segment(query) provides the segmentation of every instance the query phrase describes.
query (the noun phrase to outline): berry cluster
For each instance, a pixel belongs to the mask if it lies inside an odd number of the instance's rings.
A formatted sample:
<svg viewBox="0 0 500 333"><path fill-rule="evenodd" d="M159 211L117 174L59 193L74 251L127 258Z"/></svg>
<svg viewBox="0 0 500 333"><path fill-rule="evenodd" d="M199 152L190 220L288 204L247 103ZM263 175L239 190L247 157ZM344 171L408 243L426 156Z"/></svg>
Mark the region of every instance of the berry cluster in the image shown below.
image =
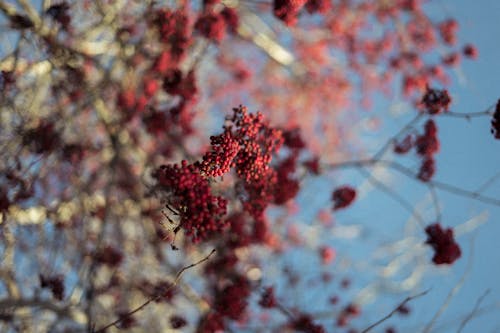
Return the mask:
<svg viewBox="0 0 500 333"><path fill-rule="evenodd" d="M187 236L191 237L193 242L198 242L206 239L215 232L220 230L224 227L223 218L226 213L227 200L220 196L216 196L212 195L210 185L207 178L204 177L197 166L193 164L188 164L187 161L182 161L181 165L176 164L172 165L163 165L153 173L153 177L157 179L158 184L167 195L168 205L174 209L180 218L179 225L176 229L183 228L186 232Z"/></svg>
<svg viewBox="0 0 500 333"><path fill-rule="evenodd" d="M230 284L218 290L215 301L215 309L221 316L236 320L241 319L245 312L247 305L247 299L251 293L251 287L249 282L244 276L237 276L232 278Z"/></svg>
<svg viewBox="0 0 500 333"><path fill-rule="evenodd" d="M276 17L281 20L288 25L293 25L296 23L298 14L307 1L304 0L274 0L273 3L273 12Z"/></svg>
<svg viewBox="0 0 500 333"><path fill-rule="evenodd" d="M224 226L228 225L228 220L222 220L226 212L227 201L220 196L212 196L209 178L222 176L234 168L239 186L240 196L244 209L255 219L252 235L246 235L254 241L262 241L266 238L267 226L263 214L267 206L272 202L283 204L298 193L298 182L288 177L294 170L295 159L284 161L276 170L270 166L273 154L277 153L283 142L281 131L270 127L265 123L261 113L249 114L244 106L234 109L222 134L211 137L211 148L200 161L190 164L185 161L180 165L163 165L152 174L166 196L169 208L173 208L180 219L176 232L181 228L196 242L207 239L216 231L221 231ZM246 234L246 228L235 227L234 223L229 223L234 232L241 237L242 233ZM278 184L280 179L288 184L286 194ZM238 243L247 238L243 237Z"/></svg>
<svg viewBox="0 0 500 333"><path fill-rule="evenodd" d="M332 199L334 204L333 209L336 210L340 209L345 208L352 204L352 203L356 197L356 190L349 186L343 186L334 190L332 194Z"/></svg>
<svg viewBox="0 0 500 333"><path fill-rule="evenodd" d="M427 86L425 94L422 96L421 104L423 107L425 112L431 115L433 115L448 111L450 105L452 100L447 90L443 90L433 89Z"/></svg>
<svg viewBox="0 0 500 333"><path fill-rule="evenodd" d="M226 36L226 31L230 33L235 33L239 25L239 17L237 11L233 8L228 7L224 5L222 7L219 1L204 1L203 13L201 12L196 21L194 27L196 31L206 38L216 43L220 43Z"/></svg>
<svg viewBox="0 0 500 333"><path fill-rule="evenodd" d="M156 11L153 23L157 28L159 33L160 41L170 47L170 54L174 61L179 61L183 57L190 43L191 37L191 32L189 29L189 19L187 14L183 8L180 8L174 11L167 9L160 9Z"/></svg>
<svg viewBox="0 0 500 333"><path fill-rule="evenodd" d="M212 150L204 155L199 167L203 174L209 177L214 177L221 176L229 172L231 168L235 166L235 158L240 150L240 142L234 137L230 131L225 131L223 134L210 137Z"/></svg>
<svg viewBox="0 0 500 333"><path fill-rule="evenodd" d="M239 180L240 198L246 211L257 220L262 220L264 210L273 200L275 191L277 184L277 175L275 170L269 166L272 160L272 155L278 152L283 142L281 131L277 129L270 127L265 123L261 113L253 114L248 114L246 108L241 107L233 109L233 116L227 120L231 123L225 127L226 131L230 131L235 139L240 143L240 149L235 158L235 168L237 176ZM262 221L258 224L264 228L265 223Z"/></svg>
<svg viewBox="0 0 500 333"><path fill-rule="evenodd" d="M424 134L417 137L415 144L417 153L424 158L423 159L422 164L418 176L422 181L429 181L435 173L435 163L433 155L439 151L439 141L437 137L437 128L435 122L431 119L426 122L424 129Z"/></svg>
<svg viewBox="0 0 500 333"><path fill-rule="evenodd" d="M435 252L434 256L432 260L436 265L445 264L451 264L455 261L461 256L461 252L460 248L454 239L453 232L452 228L443 229L440 224L436 223L426 227L425 231L428 237L426 243L427 244L431 245Z"/></svg>
<svg viewBox="0 0 500 333"><path fill-rule="evenodd" d="M287 158L280 162L276 168L277 178L277 184L274 190L274 198L273 202L278 205L281 205L285 203L296 196L299 191L300 187L299 181L291 175L295 172L297 159L297 154L293 154Z"/></svg>
<svg viewBox="0 0 500 333"><path fill-rule="evenodd" d="M408 134L400 141L394 143L394 152L398 154L404 154L410 151L411 148L415 147L416 152L422 159L419 171L417 177L424 182L428 182L434 175L436 171L436 165L434 155L440 150L440 143L437 134L437 125L433 119L428 119L424 126L424 133L415 137L413 134ZM431 116L447 111L451 102L451 98L446 90L436 90L428 87L420 103L423 106L425 113Z"/></svg>
<svg viewBox="0 0 500 333"><path fill-rule="evenodd" d="M220 42L225 36L226 24L224 17L219 13L209 12L201 15L197 20L194 27L202 36L208 39L212 40L216 42Z"/></svg>
<svg viewBox="0 0 500 333"><path fill-rule="evenodd" d="M318 13L326 13L331 7L331 2L327 0L273 0L273 12L274 16L284 22L286 25L291 26L295 25L302 10L305 6L305 8L309 14Z"/></svg>

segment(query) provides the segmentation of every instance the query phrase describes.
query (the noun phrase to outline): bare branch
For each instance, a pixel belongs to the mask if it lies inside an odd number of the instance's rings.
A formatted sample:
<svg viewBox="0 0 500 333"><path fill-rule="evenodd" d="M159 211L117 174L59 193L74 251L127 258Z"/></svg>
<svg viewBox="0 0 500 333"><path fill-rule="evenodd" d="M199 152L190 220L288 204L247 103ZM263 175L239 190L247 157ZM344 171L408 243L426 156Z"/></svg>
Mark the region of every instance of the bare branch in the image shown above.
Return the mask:
<svg viewBox="0 0 500 333"><path fill-rule="evenodd" d="M444 302L428 324L426 326L423 331L423 333L428 333L436 321L444 311L445 311L452 299L461 288L464 283L466 278L470 272L472 268L473 257L473 253L474 247L472 246L473 240L471 240L471 252L467 264L466 268L463 274L457 284L451 289Z"/></svg>
<svg viewBox="0 0 500 333"><path fill-rule="evenodd" d="M413 207L409 202L396 192L379 180L362 168L361 167L358 171L367 177L368 181L372 183L398 203L414 217L422 227L426 224L425 223L422 217Z"/></svg>
<svg viewBox="0 0 500 333"><path fill-rule="evenodd" d="M165 290L163 290L161 294L156 295L150 298L142 304L129 312L125 315L120 318L93 332L94 333L102 333L107 329L120 323L124 318L129 317L143 309L152 302L160 299L167 292L173 289L179 282L184 272L196 266L201 264L209 259L216 251L214 248L209 254L202 259L194 263L184 267L176 273L174 280L170 286Z"/></svg>
<svg viewBox="0 0 500 333"><path fill-rule="evenodd" d="M492 104L494 105L489 106L486 110L478 112L465 113L451 112L446 112L442 114L441 115L441 116L445 116L459 118L464 118L468 120L471 118L486 116L492 116L494 112L495 106L497 104Z"/></svg>
<svg viewBox="0 0 500 333"><path fill-rule="evenodd" d="M431 289L429 289L418 294L411 296L408 297L395 308L387 315L371 325L363 330L362 333L364 333L368 332L377 326L384 322L390 318L402 307L412 300L418 298L427 294L430 290Z"/></svg>
<svg viewBox="0 0 500 333"><path fill-rule="evenodd" d="M394 141L399 137L405 133L410 129L420 120L423 115L422 113L419 113L409 122L396 134L389 139L384 146L377 151L373 156L373 160L378 160L389 148Z"/></svg>
<svg viewBox="0 0 500 333"><path fill-rule="evenodd" d="M379 164L381 164L398 172L410 178L421 182L417 174L407 167L397 162L384 160L367 159L363 160L346 161L321 166L326 169L354 168L369 167L373 167ZM495 198L483 195L476 191L469 191L453 185L435 180L429 180L428 182L422 183L433 186L438 189L460 196L469 198L486 203L498 206L500 206L500 199Z"/></svg>
<svg viewBox="0 0 500 333"><path fill-rule="evenodd" d="M477 300L475 305L471 312L464 318L457 332L457 333L461 333L466 324L477 314L479 307L485 298L490 292L490 289L487 289Z"/></svg>
<svg viewBox="0 0 500 333"><path fill-rule="evenodd" d="M84 315L81 311L72 310L70 306L62 306L58 305L51 301L34 298L30 299L16 299L8 298L6 299L0 300L0 311L3 311L7 309L14 308L14 309L26 307L35 308L39 308L45 310L51 311L58 315L58 316L71 318L77 322L81 322Z"/></svg>

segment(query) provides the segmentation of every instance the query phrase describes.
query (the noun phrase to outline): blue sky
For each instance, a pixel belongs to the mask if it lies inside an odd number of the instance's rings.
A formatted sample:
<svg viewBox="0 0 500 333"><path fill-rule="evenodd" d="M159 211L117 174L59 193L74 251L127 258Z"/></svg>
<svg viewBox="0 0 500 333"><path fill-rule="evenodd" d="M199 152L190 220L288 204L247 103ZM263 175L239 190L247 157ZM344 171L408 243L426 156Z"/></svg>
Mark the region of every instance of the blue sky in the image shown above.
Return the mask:
<svg viewBox="0 0 500 333"><path fill-rule="evenodd" d="M488 290L481 307L494 309L488 313L477 317L469 321L463 332L500 332L500 303L500 288L498 284L500 273L499 239L500 229L500 208L455 196L442 191L437 191L442 207L442 224L455 227L474 217L488 215L486 222L473 231L457 236L463 251L463 257L452 267L431 270L418 289L432 288L429 294L411 303L413 315L403 320L391 319L388 323L392 322L404 332L412 332L428 323L442 305L450 292L457 285L462 285L449 302L445 311L435 323L433 332L456 332L462 320L474 307L477 300ZM473 43L479 50L479 57L476 61L463 60L451 77L452 83L448 88L453 98L452 112L465 113L482 111L496 102L500 96L499 84L500 72L500 47L497 41L500 34L500 25L498 19L500 12L500 1L475 1L433 1L428 7L436 18L455 17L460 25L458 39L460 43ZM446 117L438 119L441 149L437 157L438 169L435 179L462 187L469 190L474 190L500 171L500 140L495 140L490 132L490 117L481 117L468 121L464 119ZM399 216L383 216L389 212L393 215L394 202L371 194L359 202L348 217L339 216L339 220L352 222L365 221L367 217L385 218L384 228L381 232L388 241L399 239L397 222L406 214L403 210ZM407 198L423 199L424 191L420 192L419 186L414 184L399 184L394 188ZM391 119L384 119L383 134L389 136L410 118L411 114ZM500 197L500 179L490 184L484 194L494 197ZM388 304L398 304L396 297L379 307L379 315L391 308ZM464 274L463 285L459 282Z"/></svg>

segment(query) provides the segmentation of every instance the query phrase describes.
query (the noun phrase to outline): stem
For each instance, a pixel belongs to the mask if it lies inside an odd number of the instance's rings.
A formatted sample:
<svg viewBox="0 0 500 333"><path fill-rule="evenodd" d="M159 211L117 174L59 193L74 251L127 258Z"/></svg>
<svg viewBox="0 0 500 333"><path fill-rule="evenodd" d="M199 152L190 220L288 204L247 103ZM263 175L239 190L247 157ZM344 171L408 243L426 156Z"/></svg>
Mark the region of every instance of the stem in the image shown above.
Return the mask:
<svg viewBox="0 0 500 333"><path fill-rule="evenodd" d="M420 293L413 296L408 297L395 308L387 315L376 322L369 326L360 333L364 333L368 332L374 328L390 318L402 307L407 303L412 300L418 298L427 294L430 290L431 289L429 289L425 291Z"/></svg>
<svg viewBox="0 0 500 333"><path fill-rule="evenodd" d="M323 167L328 169L352 168L373 167L377 164L382 164L410 178L421 182L416 174L410 169L397 162L383 160L369 159L359 160L347 161L323 165ZM447 192L460 196L471 198L475 200L494 205L500 206L500 199L498 199L480 194L476 191L468 191L450 184L434 180L430 180L424 183Z"/></svg>
<svg viewBox="0 0 500 333"><path fill-rule="evenodd" d="M187 270L196 266L208 260L216 251L214 248L207 256L200 260L194 263L184 267L176 274L173 282L167 289L162 291L162 293L154 296L150 298L146 301L137 307L126 314L122 316L116 320L106 325L96 331L91 331L94 333L103 333L107 329L118 324L124 319L131 316L136 313L143 309L152 302L158 300L166 293L175 287L179 282L183 273Z"/></svg>

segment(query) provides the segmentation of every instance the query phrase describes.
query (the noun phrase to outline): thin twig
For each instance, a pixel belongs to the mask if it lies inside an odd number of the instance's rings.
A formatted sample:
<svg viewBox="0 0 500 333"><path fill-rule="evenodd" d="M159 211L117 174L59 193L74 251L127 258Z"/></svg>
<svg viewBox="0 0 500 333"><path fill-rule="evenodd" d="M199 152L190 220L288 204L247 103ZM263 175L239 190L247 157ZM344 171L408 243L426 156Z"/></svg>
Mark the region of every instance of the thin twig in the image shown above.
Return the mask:
<svg viewBox="0 0 500 333"><path fill-rule="evenodd" d="M471 239L470 254L465 271L456 285L451 289L446 298L444 302L428 324L426 326L423 331L423 333L428 333L431 331L432 327L440 316L446 310L452 299L456 294L460 290L464 283L466 278L470 272L472 268L474 248L473 243L473 239Z"/></svg>
<svg viewBox="0 0 500 333"><path fill-rule="evenodd" d="M465 113L451 112L446 112L441 114L441 116L446 116L460 118L464 118L469 119L475 117L489 116L493 115L493 111L495 107L496 104L492 104L494 105L489 106L486 110L478 112Z"/></svg>
<svg viewBox="0 0 500 333"><path fill-rule="evenodd" d="M500 172L497 173L491 177L477 188L475 192L478 193L480 193L484 191L490 186L498 179L500 178Z"/></svg>
<svg viewBox="0 0 500 333"><path fill-rule="evenodd" d="M433 187L431 183L429 186L429 188L434 206L435 208L436 218L435 222L438 223L441 221L442 216L441 209L437 194L434 185Z"/></svg>
<svg viewBox="0 0 500 333"><path fill-rule="evenodd" d="M103 333L107 329L120 323L124 319L131 316L136 313L143 309L152 302L160 299L164 295L176 286L179 282L182 276L185 271L203 263L204 262L209 260L209 259L216 251L214 248L209 254L202 259L194 263L184 267L178 271L172 284L167 288L157 295L150 298L139 306L129 312L123 316L101 328L96 331L93 331L93 333Z"/></svg>
<svg viewBox="0 0 500 333"><path fill-rule="evenodd" d="M430 180L426 182L423 182L419 179L417 174L407 167L397 162L384 160L365 159L363 160L358 160L339 162L340 163L326 164L322 165L322 168L327 169L352 168L373 167L380 163L406 176L411 179L416 180L424 184L431 185L438 189L460 196L469 198L486 203L500 206L500 199L495 198L483 195L475 191L465 190L456 186L435 180Z"/></svg>
<svg viewBox="0 0 500 333"><path fill-rule="evenodd" d="M480 201L500 206L500 199L490 197L482 195L476 192L465 190L456 186L446 183L435 180L429 180L426 184L430 184L436 188L455 194L460 196L467 197ZM410 169L397 162L379 160L381 161L373 161L375 162L383 164L409 177L414 179L419 180L418 176Z"/></svg>
<svg viewBox="0 0 500 333"><path fill-rule="evenodd" d="M425 223L422 217L414 208L410 203L395 191L381 181L377 179L371 174L364 169L359 167L358 171L367 177L368 181L378 187L381 191L385 193L397 202L406 210L412 214L412 215L423 228Z"/></svg>
<svg viewBox="0 0 500 333"><path fill-rule="evenodd" d="M467 315L467 312L452 314L441 321L440 324L435 327L434 332L451 332L452 328L456 326L457 323ZM475 316L476 318L484 315L494 313L498 313L500 306L500 302L494 302L477 309ZM401 332L420 332L419 324L413 324L400 329Z"/></svg>
<svg viewBox="0 0 500 333"><path fill-rule="evenodd" d="M423 115L424 114L420 113L409 122L396 134L389 139L384 146L377 151L373 156L373 160L378 160L387 150L395 140L407 131L412 128L414 124L418 122L418 121Z"/></svg>
<svg viewBox="0 0 500 333"><path fill-rule="evenodd" d="M411 296L409 296L395 308L387 315L371 325L363 330L361 333L365 333L370 331L372 329L384 322L393 316L402 307L407 303L412 300L418 298L427 294L430 290L431 289L428 289L418 294Z"/></svg>
<svg viewBox="0 0 500 333"><path fill-rule="evenodd" d="M486 296L490 293L490 289L487 289L477 300L475 305L473 309L463 320L458 330L457 329L457 333L461 333L466 324L475 316L479 308L479 307Z"/></svg>
<svg viewBox="0 0 500 333"><path fill-rule="evenodd" d="M16 309L25 307L38 308L51 311L58 315L71 318L74 316L69 306L67 307L57 305L53 302L36 298L27 299L21 298L15 298L17 299L10 298L0 300L0 311L4 311L12 308Z"/></svg>
<svg viewBox="0 0 500 333"><path fill-rule="evenodd" d="M93 331L92 322L93 313L92 312L95 294L95 281L94 276L98 266L98 263L94 255L90 259L89 268L86 275L86 279L88 284L86 292L86 298L87 302L85 311L87 316L87 329L90 333ZM113 172L110 176L110 180L105 189L104 197L107 203L104 209L104 216L102 220L101 228L97 238L95 249L96 253L101 247L105 240L106 228L109 222L111 212L110 207L111 197L116 180L116 173ZM114 155L110 163L110 170L115 170L119 162L121 150L121 147L115 135L108 129L108 133L109 139L113 148Z"/></svg>

